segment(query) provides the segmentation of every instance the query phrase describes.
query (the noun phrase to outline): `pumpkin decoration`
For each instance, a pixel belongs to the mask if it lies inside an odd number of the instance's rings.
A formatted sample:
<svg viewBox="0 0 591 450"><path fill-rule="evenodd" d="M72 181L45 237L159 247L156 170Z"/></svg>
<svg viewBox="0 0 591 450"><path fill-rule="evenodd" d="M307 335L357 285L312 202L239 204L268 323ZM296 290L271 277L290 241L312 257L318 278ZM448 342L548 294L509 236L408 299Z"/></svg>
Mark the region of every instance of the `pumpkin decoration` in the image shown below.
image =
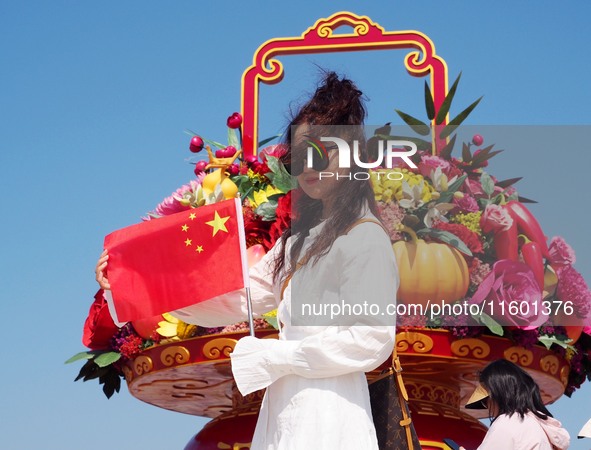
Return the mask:
<svg viewBox="0 0 591 450"><path fill-rule="evenodd" d="M411 241L399 241L393 244L395 254L400 276L400 284L398 292L399 301L409 304L419 304L426 306L429 301L440 303L451 303L465 296L469 286L469 271L465 260L458 250L444 243L428 242L418 238L415 232L406 226L401 229L411 237Z"/></svg>

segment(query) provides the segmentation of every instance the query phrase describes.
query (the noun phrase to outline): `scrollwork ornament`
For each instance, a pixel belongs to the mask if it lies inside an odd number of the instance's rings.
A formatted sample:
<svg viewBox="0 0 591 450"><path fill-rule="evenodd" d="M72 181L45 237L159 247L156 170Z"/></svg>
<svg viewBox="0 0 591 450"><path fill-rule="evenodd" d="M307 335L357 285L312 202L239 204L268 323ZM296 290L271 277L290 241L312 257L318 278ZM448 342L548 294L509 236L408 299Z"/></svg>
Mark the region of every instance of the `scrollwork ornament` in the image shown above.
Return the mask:
<svg viewBox="0 0 591 450"><path fill-rule="evenodd" d="M180 346L171 346L166 348L161 352L160 357L161 361L164 365L169 367L176 363L177 364L184 364L188 362L190 358L190 353L186 347Z"/></svg>

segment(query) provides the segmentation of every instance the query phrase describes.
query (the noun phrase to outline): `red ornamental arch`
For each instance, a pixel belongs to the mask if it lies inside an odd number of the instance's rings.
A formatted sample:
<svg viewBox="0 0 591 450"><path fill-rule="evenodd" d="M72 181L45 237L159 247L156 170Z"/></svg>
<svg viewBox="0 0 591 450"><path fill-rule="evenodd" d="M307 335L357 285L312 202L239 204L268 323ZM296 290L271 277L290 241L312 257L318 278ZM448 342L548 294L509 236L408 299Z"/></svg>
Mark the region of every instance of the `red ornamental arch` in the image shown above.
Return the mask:
<svg viewBox="0 0 591 450"><path fill-rule="evenodd" d="M259 111L259 81L270 85L279 83L284 75L283 64L274 57L289 55L354 51L408 49L413 50L405 57L405 66L410 75L418 77L429 75L435 110L439 109L447 93L448 85L448 74L446 62L436 54L434 43L424 34L415 30L397 31L386 31L379 25L366 16L360 16L350 12L338 12L327 18L322 18L297 37L274 38L265 42L258 48L253 57L253 64L244 71L242 78L242 90L241 107L244 120L242 127L243 149L245 155L257 154ZM352 27L352 33L334 33L341 26ZM442 148L445 144L445 139L433 138L438 139L433 148ZM437 130L447 125L447 117L443 123L437 125Z"/></svg>

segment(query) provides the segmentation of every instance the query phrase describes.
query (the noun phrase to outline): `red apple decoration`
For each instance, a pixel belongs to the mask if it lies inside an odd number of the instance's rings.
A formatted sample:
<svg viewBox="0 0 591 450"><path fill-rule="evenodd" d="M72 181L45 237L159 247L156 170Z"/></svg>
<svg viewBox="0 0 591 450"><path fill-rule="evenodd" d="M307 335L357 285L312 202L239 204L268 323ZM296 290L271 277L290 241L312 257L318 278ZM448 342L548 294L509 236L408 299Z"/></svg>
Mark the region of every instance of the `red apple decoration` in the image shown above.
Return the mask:
<svg viewBox="0 0 591 450"><path fill-rule="evenodd" d="M204 161L200 161L196 163L194 172L197 176L198 175L205 171L205 169L207 166L208 162Z"/></svg>
<svg viewBox="0 0 591 450"><path fill-rule="evenodd" d="M476 146L480 146L483 144L484 140L483 136L479 135L480 134L475 134L472 139L472 143Z"/></svg>
<svg viewBox="0 0 591 450"><path fill-rule="evenodd" d="M227 122L227 126L232 129L236 129L240 127L242 123L242 117L240 113L236 112L235 112L230 116L228 117Z"/></svg>

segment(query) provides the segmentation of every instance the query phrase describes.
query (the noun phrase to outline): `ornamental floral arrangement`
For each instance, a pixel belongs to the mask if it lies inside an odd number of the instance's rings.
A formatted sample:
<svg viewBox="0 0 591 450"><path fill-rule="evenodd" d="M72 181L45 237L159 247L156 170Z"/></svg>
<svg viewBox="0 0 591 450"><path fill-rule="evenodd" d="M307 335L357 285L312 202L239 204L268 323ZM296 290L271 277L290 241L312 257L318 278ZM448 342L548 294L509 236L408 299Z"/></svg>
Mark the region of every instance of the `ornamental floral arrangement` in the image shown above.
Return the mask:
<svg viewBox="0 0 591 450"><path fill-rule="evenodd" d="M574 268L575 252L561 236L546 238L540 224L526 206L532 201L520 195L514 185L521 179L499 180L488 172L489 160L502 151L484 143L486 139L478 133L456 150L457 128L479 103L478 99L444 125L460 80L458 76L436 115L430 88L425 81L425 101L427 117L433 125L397 110L397 114L412 130L413 136L392 136L390 123L377 129L367 142L370 155L375 154L379 139L400 138L416 143L417 151L412 157L413 167L374 168L370 173L381 218L390 235L400 272L398 328L431 327L448 329L456 339L488 334L503 336L526 348L543 344L570 362L570 373L565 393L569 396L587 379L591 380L591 327L585 326L591 311L591 292L581 274ZM255 264L290 225L292 195L296 195L295 182L280 161L286 147L274 142L280 135L259 142L259 155L241 155L241 115L235 112L227 120L228 131L227 144L213 141L192 132L189 148L195 155L205 151L209 159L193 159L195 177L164 200L142 220L150 220L240 195L242 199L249 264ZM119 391L122 376L121 363L154 345L205 335L247 330L247 322L212 328L189 325L167 314L128 323L118 328L112 321L103 293L98 291L84 326L83 343L89 349L70 358L67 362L85 361L76 380L98 379L107 398ZM255 320L255 329L276 327L275 316L273 312Z"/></svg>

